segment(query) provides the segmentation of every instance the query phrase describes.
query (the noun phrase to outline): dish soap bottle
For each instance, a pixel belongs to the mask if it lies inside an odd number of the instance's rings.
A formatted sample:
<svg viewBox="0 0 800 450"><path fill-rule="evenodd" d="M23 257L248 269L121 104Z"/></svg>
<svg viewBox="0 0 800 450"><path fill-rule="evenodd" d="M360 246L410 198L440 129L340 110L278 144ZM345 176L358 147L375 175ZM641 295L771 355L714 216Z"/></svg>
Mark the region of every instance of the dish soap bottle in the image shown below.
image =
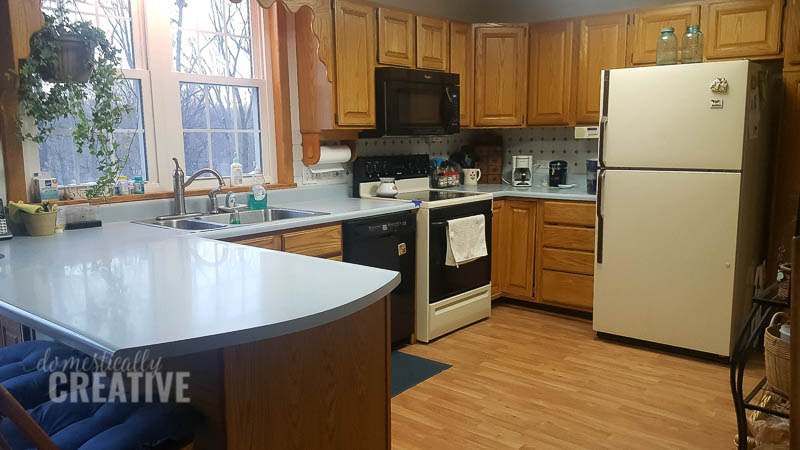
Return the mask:
<svg viewBox="0 0 800 450"><path fill-rule="evenodd" d="M237 150L234 154L233 162L230 167L231 179L231 186L239 186L243 185L243 172L241 163L239 161L239 155Z"/></svg>

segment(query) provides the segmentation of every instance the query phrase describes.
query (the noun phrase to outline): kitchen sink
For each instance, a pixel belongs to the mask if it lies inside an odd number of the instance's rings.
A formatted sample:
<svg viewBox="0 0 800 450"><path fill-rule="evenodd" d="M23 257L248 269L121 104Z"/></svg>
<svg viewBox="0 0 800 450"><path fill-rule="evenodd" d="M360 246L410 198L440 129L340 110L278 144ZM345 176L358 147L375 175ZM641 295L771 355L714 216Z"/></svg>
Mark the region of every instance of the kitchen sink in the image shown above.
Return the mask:
<svg viewBox="0 0 800 450"><path fill-rule="evenodd" d="M233 213L221 213L219 214L210 214L194 217L187 217L165 220L151 220L137 221L137 223L176 229L198 231L219 229L231 226L237 226L230 223ZM310 217L329 214L329 213L281 208L269 208L265 210L248 210L239 212L240 221L240 225L274 222L277 221Z"/></svg>
<svg viewBox="0 0 800 450"><path fill-rule="evenodd" d="M283 208L269 208L264 210L248 210L239 212L240 224L253 224L309 217L329 214L319 212L289 209ZM207 215L196 218L197 220L205 223L224 224L229 224L234 213L225 213L221 214Z"/></svg>

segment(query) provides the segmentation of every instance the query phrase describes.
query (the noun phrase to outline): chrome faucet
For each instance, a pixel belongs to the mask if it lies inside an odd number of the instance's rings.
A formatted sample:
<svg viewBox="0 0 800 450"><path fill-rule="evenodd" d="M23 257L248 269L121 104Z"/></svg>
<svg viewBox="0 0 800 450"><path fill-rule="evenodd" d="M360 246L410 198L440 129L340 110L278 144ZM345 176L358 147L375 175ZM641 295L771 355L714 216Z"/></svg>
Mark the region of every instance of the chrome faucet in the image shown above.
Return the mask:
<svg viewBox="0 0 800 450"><path fill-rule="evenodd" d="M210 168L201 169L195 173L184 182L185 173L179 165L177 158L173 158L175 165L175 169L173 173L173 182L175 206L174 210L176 216L186 216L185 194L185 190L190 184L194 182L197 177L204 174L212 174L218 181L220 185L209 192L209 196L211 203L212 214L219 213L216 196L222 192L222 188L225 184L224 180L218 172Z"/></svg>

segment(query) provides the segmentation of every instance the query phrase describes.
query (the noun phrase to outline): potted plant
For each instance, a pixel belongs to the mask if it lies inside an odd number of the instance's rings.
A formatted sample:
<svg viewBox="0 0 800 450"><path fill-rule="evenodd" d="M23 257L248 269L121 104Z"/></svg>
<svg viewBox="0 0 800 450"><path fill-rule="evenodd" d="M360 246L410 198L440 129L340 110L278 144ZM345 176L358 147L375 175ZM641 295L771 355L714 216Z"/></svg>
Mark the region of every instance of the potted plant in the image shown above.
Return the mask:
<svg viewBox="0 0 800 450"><path fill-rule="evenodd" d="M45 27L31 37L31 55L20 65L18 94L21 107L18 128L22 139L42 144L54 130L56 121L65 118L72 118L77 122L71 137L79 154L86 150L96 158L100 175L94 186L87 189L87 198L110 196L118 176L127 161L127 157L117 155L119 143L113 139L113 132L119 125L124 115L132 110L123 97L117 94L119 76L117 68L120 60L119 51L113 47L106 37L105 33L88 22L70 20L62 8L55 16L45 15ZM35 128L33 132L23 129L23 116L31 117Z"/></svg>

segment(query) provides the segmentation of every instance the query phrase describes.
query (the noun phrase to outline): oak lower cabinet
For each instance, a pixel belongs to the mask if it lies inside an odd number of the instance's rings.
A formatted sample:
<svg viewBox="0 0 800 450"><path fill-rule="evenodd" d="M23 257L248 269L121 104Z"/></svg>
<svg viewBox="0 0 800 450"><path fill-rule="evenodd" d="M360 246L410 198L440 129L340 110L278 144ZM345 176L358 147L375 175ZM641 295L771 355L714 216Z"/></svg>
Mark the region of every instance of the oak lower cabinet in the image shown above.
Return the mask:
<svg viewBox="0 0 800 450"><path fill-rule="evenodd" d="M578 24L579 44L579 53L577 67L575 119L577 123L598 124L601 107L602 70L626 67L626 54L628 13L618 13L579 18Z"/></svg>
<svg viewBox="0 0 800 450"><path fill-rule="evenodd" d="M475 69L474 92L474 127L493 127L522 126L525 122L527 91L528 25L508 25L483 24L475 26Z"/></svg>
<svg viewBox="0 0 800 450"><path fill-rule="evenodd" d="M576 51L574 40L574 20L564 20L560 21L530 24L527 125L568 125L571 121L573 79L572 74Z"/></svg>
<svg viewBox="0 0 800 450"><path fill-rule="evenodd" d="M561 201L507 198L495 201L492 225L492 298L505 297L583 311L591 311L593 306L593 284L595 232L594 228L595 202Z"/></svg>
<svg viewBox="0 0 800 450"><path fill-rule="evenodd" d="M505 200L494 200L493 204L492 227L492 236L491 247L492 251L491 258L492 269L491 276L491 290L492 298L494 299L500 296L502 291L501 278L504 273L505 259L509 243L504 236L504 228L505 222L504 218L505 204Z"/></svg>
<svg viewBox="0 0 800 450"><path fill-rule="evenodd" d="M595 239L594 229L596 212L594 202L542 201L541 206L542 213L539 224L541 231L537 253L537 258L539 269L537 273L537 284L538 300L544 303L587 311L592 311L593 300L594 243Z"/></svg>
<svg viewBox="0 0 800 450"><path fill-rule="evenodd" d="M340 126L365 127L374 127L376 122L374 75L376 49L375 8L364 4L340 0L335 0L335 48L336 70L336 123Z"/></svg>
<svg viewBox="0 0 800 450"><path fill-rule="evenodd" d="M415 18L412 13L384 8L378 8L378 62L382 64L413 68L416 60Z"/></svg>
<svg viewBox="0 0 800 450"><path fill-rule="evenodd" d="M255 247L340 261L342 256L342 228L340 224L315 227L306 227L294 230L287 230L277 233L252 236L246 236L224 239L227 241Z"/></svg>
<svg viewBox="0 0 800 450"><path fill-rule="evenodd" d="M657 61L656 56L658 43L662 28L670 27L674 29L676 36L682 36L689 25L700 25L700 5L681 5L637 10L633 15L632 65L654 65Z"/></svg>
<svg viewBox="0 0 800 450"><path fill-rule="evenodd" d="M749 57L747 58L772 57L781 54L781 35L783 0L736 0L732 1L718 1L704 4L701 13L701 29L704 34L704 56L708 60Z"/></svg>

